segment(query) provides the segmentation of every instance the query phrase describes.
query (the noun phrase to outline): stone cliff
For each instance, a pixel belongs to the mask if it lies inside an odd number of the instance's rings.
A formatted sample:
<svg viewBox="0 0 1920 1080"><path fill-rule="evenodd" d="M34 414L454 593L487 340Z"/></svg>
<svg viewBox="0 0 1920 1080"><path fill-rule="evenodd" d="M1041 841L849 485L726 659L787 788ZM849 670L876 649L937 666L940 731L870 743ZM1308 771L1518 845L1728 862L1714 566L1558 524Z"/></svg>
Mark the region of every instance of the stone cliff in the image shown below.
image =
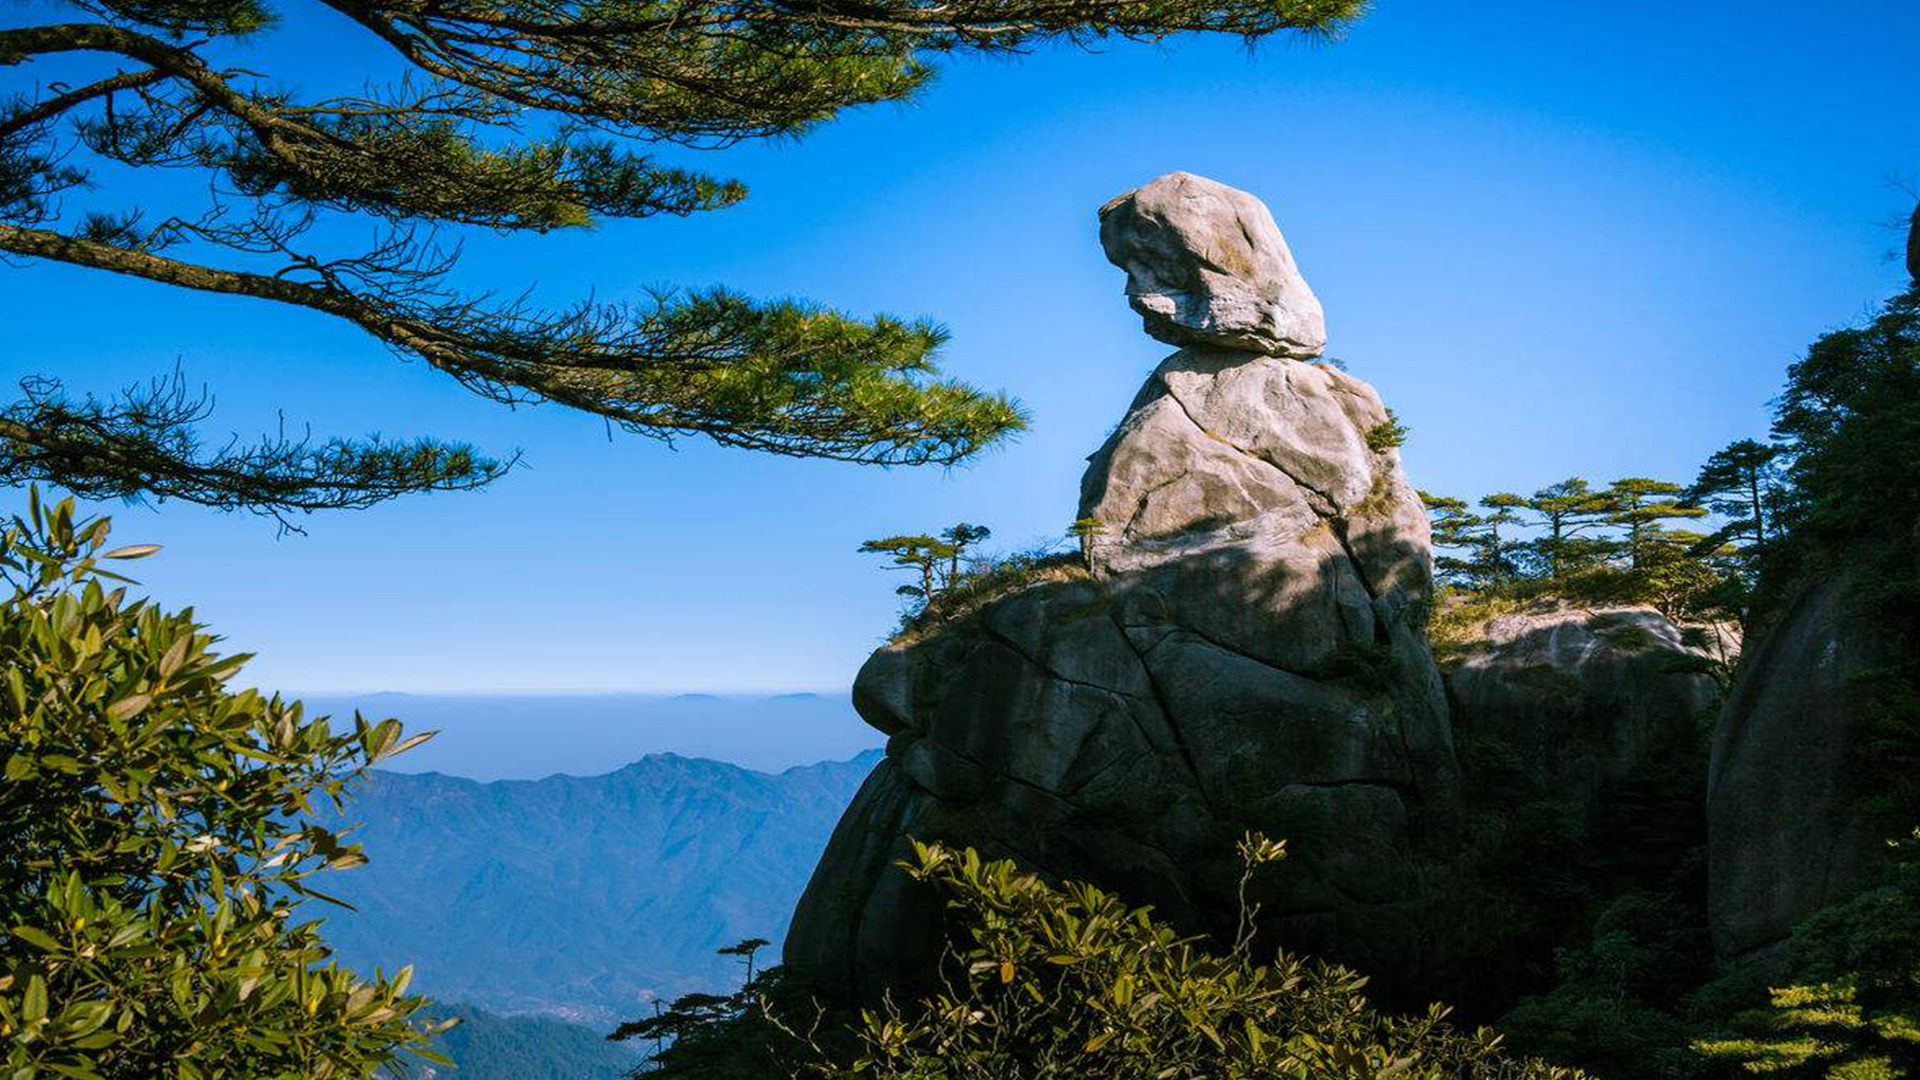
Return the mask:
<svg viewBox="0 0 1920 1080"><path fill-rule="evenodd" d="M1341 958L1388 982L1420 969L1427 946L1417 916L1423 861L1451 843L1459 799L1445 696L1421 629L1432 587L1427 515L1401 470L1387 412L1366 382L1311 360L1325 344L1321 311L1269 213L1253 196L1189 174L1172 173L1101 208L1101 244L1128 276L1128 297L1152 336L1182 347L1153 371L1117 430L1088 461L1078 516L1097 520L1084 575L1029 585L920 637L881 648L858 676L854 702L866 720L890 736L887 755L844 816L794 916L785 960L831 987L858 994L925 978L942 948L940 910L893 866L914 839L969 845L1057 877L1087 880L1147 903L1185 930L1226 932L1237 914L1235 842L1249 829L1287 840L1293 856L1255 890L1268 940Z"/></svg>
<svg viewBox="0 0 1920 1080"><path fill-rule="evenodd" d="M1860 677L1893 659L1902 639L1882 622L1857 610L1858 582L1843 576L1806 582L1746 658L1715 728L1707 791L1709 858L1709 914L1715 949L1723 963L1772 962L1797 922L1863 889L1886 840L1858 805L1864 795L1857 750L1871 690Z"/></svg>

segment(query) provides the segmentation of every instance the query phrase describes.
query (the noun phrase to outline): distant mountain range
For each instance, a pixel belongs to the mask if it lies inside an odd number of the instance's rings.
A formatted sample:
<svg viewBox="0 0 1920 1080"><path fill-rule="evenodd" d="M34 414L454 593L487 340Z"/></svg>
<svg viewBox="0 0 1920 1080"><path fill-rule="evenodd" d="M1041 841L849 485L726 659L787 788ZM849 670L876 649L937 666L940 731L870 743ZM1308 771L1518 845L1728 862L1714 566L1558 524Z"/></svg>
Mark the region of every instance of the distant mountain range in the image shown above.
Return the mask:
<svg viewBox="0 0 1920 1080"><path fill-rule="evenodd" d="M440 774L373 773L342 815L371 859L370 865L328 877L321 887L354 905L355 911L311 909L326 919L324 934L347 964L359 970L415 964L417 989L441 1001L473 1004L504 1014L538 1014L584 1022L603 1032L615 1022L651 1012L648 1000L695 990L731 989L740 977L737 962L713 955L715 949L752 936L777 942L835 823L881 755L876 749L848 760L790 768L775 775L711 760L656 753L606 775L484 782ZM536 754L542 733L530 728L522 737Z"/></svg>
<svg viewBox="0 0 1920 1080"><path fill-rule="evenodd" d="M772 772L825 759L843 759L881 745L883 737L856 717L845 692L765 695L509 694L425 695L384 692L359 695L302 694L309 711L347 718L356 708L374 717L397 716L410 731L439 730L437 738L389 763L391 770L410 773L434 771L481 780L536 779L558 773L596 775L650 753L667 752L733 762L748 768Z"/></svg>
<svg viewBox="0 0 1920 1080"><path fill-rule="evenodd" d="M607 1042L603 1033L593 1028L547 1017L498 1015L468 1005L433 1007L432 1019L457 1019L459 1023L436 1040L436 1049L455 1063L454 1069L407 1058L387 1070L383 1080L620 1080L641 1063L643 1053L652 1048Z"/></svg>

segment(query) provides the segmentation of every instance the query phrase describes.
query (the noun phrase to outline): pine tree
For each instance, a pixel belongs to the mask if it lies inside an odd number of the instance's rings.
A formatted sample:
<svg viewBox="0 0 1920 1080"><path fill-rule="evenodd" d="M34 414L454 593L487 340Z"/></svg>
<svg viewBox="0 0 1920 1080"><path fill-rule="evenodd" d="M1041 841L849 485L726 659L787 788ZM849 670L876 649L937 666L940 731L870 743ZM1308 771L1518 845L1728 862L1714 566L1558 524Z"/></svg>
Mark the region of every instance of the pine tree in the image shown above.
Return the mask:
<svg viewBox="0 0 1920 1080"><path fill-rule="evenodd" d="M1630 568L1639 570L1648 544L1652 541L1661 523L1672 520L1693 519L1705 516L1707 510L1682 503L1679 499L1685 490L1678 484L1641 477L1631 477L1614 481L1603 494L1609 501L1607 522L1626 530L1626 550Z"/></svg>
<svg viewBox="0 0 1920 1080"><path fill-rule="evenodd" d="M1713 512L1734 519L1707 539L1720 542L1744 537L1757 546L1764 546L1768 538L1767 517L1776 501L1779 482L1777 463L1785 448L1779 444L1768 444L1741 438L1709 457L1686 496L1687 503L1704 506Z"/></svg>
<svg viewBox="0 0 1920 1080"><path fill-rule="evenodd" d="M1492 512L1480 518L1485 530L1483 545L1490 584L1493 589L1501 588L1503 569L1510 569L1510 545L1502 535L1501 525L1518 525L1522 520L1514 511L1527 505L1527 500L1518 494L1497 493L1483 498L1480 503L1481 507Z"/></svg>
<svg viewBox="0 0 1920 1080"><path fill-rule="evenodd" d="M957 558L958 548L953 544L930 535L917 534L892 536L865 541L857 549L862 553L890 555L893 567L911 570L919 575L920 584L898 586L896 594L926 602L935 597L940 590L943 571L949 559Z"/></svg>
<svg viewBox="0 0 1920 1080"><path fill-rule="evenodd" d="M1467 558L1444 554L1436 556L1435 568L1443 579L1470 589L1479 589L1489 585L1486 556L1488 531L1486 519L1472 512L1467 501L1422 491L1418 493L1429 513L1433 546L1438 549L1465 552Z"/></svg>
<svg viewBox="0 0 1920 1080"><path fill-rule="evenodd" d="M1014 56L1043 44L1219 31L1252 40L1285 31L1330 32L1358 13L1364 0L950 0L811 0L801 3L472 0L320 0L406 67L410 77L343 96L304 99L271 73L277 56L302 44L270 32L276 15L264 0L66 0L80 18L0 28L0 65L14 83L0 98L0 259L28 267L56 263L309 310L358 328L402 358L418 360L484 398L509 405L552 402L659 439L697 435L737 448L876 464L956 463L1022 428L1023 411L1005 396L939 378L934 358L947 334L931 321L855 317L793 301L759 301L718 289L547 308L462 292L451 283L456 259L436 239L444 226L540 233L613 219L692 215L738 204L745 187L656 156L804 135L852 107L913 98L945 55ZM37 379L0 416L0 481L51 480L86 496L169 497L275 514L368 504L406 492L479 487L513 464L439 439L310 441L276 437L207 450L196 435L209 403L172 378L107 399L73 396L56 379ZM205 204L138 208L127 175L189 169L207 181ZM95 65L98 77L74 85L35 77L34 62L48 57ZM334 250L338 219L379 228L380 240L361 250Z"/></svg>
<svg viewBox="0 0 1920 1080"><path fill-rule="evenodd" d="M991 537L991 531L988 527L959 523L941 532L941 539L952 548L949 558L945 585L950 586L961 576L961 562L967 551L979 543Z"/></svg>
<svg viewBox="0 0 1920 1080"><path fill-rule="evenodd" d="M962 579L963 573L962 561L969 549L991 536L991 530L983 526L959 523L942 531L938 537L923 534L891 536L862 542L858 550L862 553L890 555L892 566L917 572L921 584L900 586L895 590L898 594L918 601L923 605L931 602Z"/></svg>
<svg viewBox="0 0 1920 1080"><path fill-rule="evenodd" d="M1896 560L1920 514L1920 474L1912 465L1920 456L1920 283L1889 300L1868 326L1844 329L1822 336L1789 371L1789 382L1776 407L1774 435L1790 448L1785 469L1789 485L1777 522L1796 534L1802 546L1847 550L1851 541L1869 538L1885 541Z"/></svg>
<svg viewBox="0 0 1920 1080"><path fill-rule="evenodd" d="M1535 547L1546 559L1549 575L1556 582L1562 581L1571 567L1603 557L1610 546L1605 541L1587 534L1605 525L1611 507L1607 496L1592 491L1587 480L1577 477L1571 477L1533 493L1524 505L1540 517L1547 534L1535 542Z"/></svg>

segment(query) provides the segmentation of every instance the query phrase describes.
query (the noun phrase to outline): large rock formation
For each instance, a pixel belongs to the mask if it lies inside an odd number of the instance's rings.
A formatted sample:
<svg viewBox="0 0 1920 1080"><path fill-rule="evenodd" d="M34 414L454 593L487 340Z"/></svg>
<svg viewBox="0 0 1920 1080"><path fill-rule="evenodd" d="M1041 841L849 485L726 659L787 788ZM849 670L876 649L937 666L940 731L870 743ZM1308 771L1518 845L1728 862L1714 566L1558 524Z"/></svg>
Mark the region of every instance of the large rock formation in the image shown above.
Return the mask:
<svg viewBox="0 0 1920 1080"><path fill-rule="evenodd" d="M794 916L785 959L829 986L860 994L926 977L942 945L940 907L893 867L913 838L969 845L1061 878L1086 879L1148 904L1186 930L1227 932L1237 914L1235 842L1251 828L1288 841L1292 856L1255 887L1269 939L1357 963L1385 986L1421 967L1427 945L1416 912L1424 853L1449 840L1458 795L1445 698L1420 627L1431 586L1428 520L1384 432L1390 419L1370 386L1336 369L1265 354L1319 348L1319 310L1265 210L1249 195L1176 173L1102 208L1102 239L1155 333L1182 340L1249 342L1240 350L1199 343L1171 355L1151 374L1120 427L1090 459L1078 513L1099 521L1085 569L1024 586L965 616L879 650L860 671L853 698L862 716L890 736L887 755L844 816Z"/></svg>
<svg viewBox="0 0 1920 1080"><path fill-rule="evenodd" d="M1287 245L1266 206L1251 195L1190 173L1174 172L1111 201L1100 209L1100 238L1107 256L1129 274L1127 294L1150 336L1173 345L1210 344L1267 355L1306 358L1319 355L1326 341L1321 306L1299 273Z"/></svg>
<svg viewBox="0 0 1920 1080"><path fill-rule="evenodd" d="M1850 608L1851 582L1828 577L1805 586L1745 660L1715 729L1708 784L1709 912L1715 948L1722 962L1767 961L1800 920L1864 887L1879 841L1856 802L1861 796L1855 752L1867 689L1856 676L1885 663L1898 636Z"/></svg>
<svg viewBox="0 0 1920 1080"><path fill-rule="evenodd" d="M1706 666L1720 659L1707 645L1686 642L1680 629L1654 609L1645 607L1589 608L1548 606L1499 616L1487 622L1477 647L1444 673L1454 721L1464 736L1495 741L1517 754L1533 784L1571 806L1589 810L1608 792L1664 765L1671 755L1691 751L1703 720L1718 701L1718 689Z"/></svg>

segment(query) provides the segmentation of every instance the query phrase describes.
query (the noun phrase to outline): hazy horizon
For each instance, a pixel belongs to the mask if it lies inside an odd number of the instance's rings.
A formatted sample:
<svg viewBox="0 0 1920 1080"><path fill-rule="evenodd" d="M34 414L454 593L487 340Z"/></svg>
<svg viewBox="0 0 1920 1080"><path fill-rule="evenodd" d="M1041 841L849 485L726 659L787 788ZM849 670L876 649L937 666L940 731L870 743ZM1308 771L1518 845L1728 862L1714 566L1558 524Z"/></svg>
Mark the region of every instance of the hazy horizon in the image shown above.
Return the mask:
<svg viewBox="0 0 1920 1080"><path fill-rule="evenodd" d="M435 739L380 766L387 771L406 773L437 772L479 781L540 779L553 775L592 776L607 773L651 754L670 753L726 763L773 774L795 766L845 760L883 745L886 737L857 718L846 693L725 694L555 693L415 693L389 692L296 695L310 711L342 716L358 709L374 718L398 717L409 731L438 730Z"/></svg>

